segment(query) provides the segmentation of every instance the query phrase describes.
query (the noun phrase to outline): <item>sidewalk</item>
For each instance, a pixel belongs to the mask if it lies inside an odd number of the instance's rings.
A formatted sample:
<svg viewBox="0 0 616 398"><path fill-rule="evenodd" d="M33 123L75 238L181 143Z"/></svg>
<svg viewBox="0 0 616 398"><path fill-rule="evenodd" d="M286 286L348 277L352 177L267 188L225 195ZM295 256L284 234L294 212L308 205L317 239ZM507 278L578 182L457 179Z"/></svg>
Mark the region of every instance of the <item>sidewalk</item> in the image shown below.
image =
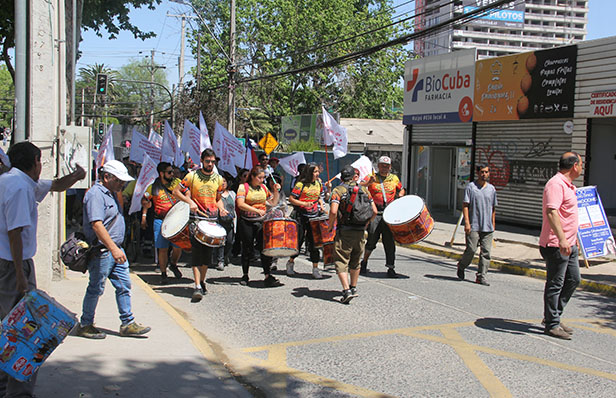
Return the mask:
<svg viewBox="0 0 616 398"><path fill-rule="evenodd" d="M538 242L540 230L531 228L500 224L497 222L492 251L492 259L491 268L499 269L505 272L525 275L545 279L545 261L540 257ZM421 251L457 259L460 258L465 248L465 239L463 226L458 227L453 245L449 246L458 218L448 214L432 213L435 223L433 231L424 241L408 246ZM580 268L582 279L580 286L583 289L600 293L611 296L616 296L616 259L607 257L595 258L588 260L590 268L586 268L584 262L580 256ZM474 261L476 265L478 250Z"/></svg>
<svg viewBox="0 0 616 398"><path fill-rule="evenodd" d="M69 397L90 398L110 396L137 397L253 397L250 393L232 377L216 357L206 340L174 309L165 302L134 274L130 274L133 282L132 295L133 311L137 321L152 327L152 331L144 338L132 338L120 337L118 331L120 325L113 286L107 281L105 292L98 304L95 324L108 334L105 340L91 340L71 335L61 344L40 369L35 392L39 397ZM79 316L81 312L81 303L87 284L87 276L67 270L67 279L53 282L48 293L61 303Z"/></svg>

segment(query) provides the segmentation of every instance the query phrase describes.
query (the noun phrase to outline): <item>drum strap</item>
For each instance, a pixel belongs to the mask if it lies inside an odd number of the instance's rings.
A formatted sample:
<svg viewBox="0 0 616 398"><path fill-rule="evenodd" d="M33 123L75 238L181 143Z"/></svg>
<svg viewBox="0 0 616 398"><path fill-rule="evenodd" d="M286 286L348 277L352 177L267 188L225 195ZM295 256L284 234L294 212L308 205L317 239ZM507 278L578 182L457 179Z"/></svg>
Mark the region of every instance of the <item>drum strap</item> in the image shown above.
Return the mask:
<svg viewBox="0 0 616 398"><path fill-rule="evenodd" d="M384 207L386 207L388 203L387 204L387 199L385 190L384 185L384 181L382 180L380 175L378 175L380 184L383 197L383 198Z"/></svg>

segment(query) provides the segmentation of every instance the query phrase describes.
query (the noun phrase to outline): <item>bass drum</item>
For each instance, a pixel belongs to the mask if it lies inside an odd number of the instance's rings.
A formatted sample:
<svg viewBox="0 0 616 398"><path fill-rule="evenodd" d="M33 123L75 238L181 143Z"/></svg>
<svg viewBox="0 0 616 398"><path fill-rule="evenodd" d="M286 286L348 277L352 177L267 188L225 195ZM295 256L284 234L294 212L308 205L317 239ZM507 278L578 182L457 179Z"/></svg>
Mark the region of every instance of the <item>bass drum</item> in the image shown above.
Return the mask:
<svg viewBox="0 0 616 398"><path fill-rule="evenodd" d="M420 241L426 238L432 231L434 227L434 221L429 212L422 198L418 196L409 195L395 200L384 209L383 216L383 220L389 227L392 232L395 241L402 244L412 244Z"/></svg>
<svg viewBox="0 0 616 398"><path fill-rule="evenodd" d="M314 248L320 248L329 243L333 242L336 233L334 228L330 233L328 230L328 226L329 216L327 215L310 219L310 224L313 236Z"/></svg>
<svg viewBox="0 0 616 398"><path fill-rule="evenodd" d="M297 223L295 220L287 218L277 218L263 221L263 254L270 257L289 257L299 253L298 246L298 236Z"/></svg>
<svg viewBox="0 0 616 398"><path fill-rule="evenodd" d="M190 208L187 203L180 201L171 208L163 220L161 227L161 234L163 237L176 245L186 251L191 251L192 247L190 241Z"/></svg>

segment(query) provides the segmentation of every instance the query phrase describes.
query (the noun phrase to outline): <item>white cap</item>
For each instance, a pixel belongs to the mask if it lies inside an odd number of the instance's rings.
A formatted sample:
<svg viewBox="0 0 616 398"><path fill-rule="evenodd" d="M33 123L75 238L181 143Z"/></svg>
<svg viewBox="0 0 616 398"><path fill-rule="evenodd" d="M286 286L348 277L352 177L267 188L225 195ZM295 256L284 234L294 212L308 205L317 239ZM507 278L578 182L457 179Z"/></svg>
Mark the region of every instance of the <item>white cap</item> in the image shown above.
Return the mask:
<svg viewBox="0 0 616 398"><path fill-rule="evenodd" d="M381 156L378 160L378 164L386 164L391 165L391 159L387 156Z"/></svg>
<svg viewBox="0 0 616 398"><path fill-rule="evenodd" d="M102 170L115 176L122 181L128 182L134 180L134 178L130 176L127 169L124 164L119 161L115 160L110 160L103 165Z"/></svg>

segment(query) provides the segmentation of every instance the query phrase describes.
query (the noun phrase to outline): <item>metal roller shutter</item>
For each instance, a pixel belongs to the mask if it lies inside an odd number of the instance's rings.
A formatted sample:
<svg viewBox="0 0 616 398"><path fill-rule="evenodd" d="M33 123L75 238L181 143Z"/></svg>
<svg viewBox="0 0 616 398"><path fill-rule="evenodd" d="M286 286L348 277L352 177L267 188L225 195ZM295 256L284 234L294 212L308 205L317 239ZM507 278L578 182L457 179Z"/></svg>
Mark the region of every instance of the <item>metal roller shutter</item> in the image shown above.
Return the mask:
<svg viewBox="0 0 616 398"><path fill-rule="evenodd" d="M571 135L564 134L563 125L567 119L553 119L549 120L522 120L511 122L478 123L476 133L475 164L487 164L490 168L490 181L497 189L498 203L496 219L529 225L541 226L542 217L542 196L544 184L558 171L558 160L561 154L571 149Z"/></svg>
<svg viewBox="0 0 616 398"><path fill-rule="evenodd" d="M412 145L438 145L461 146L470 146L472 141L472 123L449 123L447 124L428 124L412 125Z"/></svg>

